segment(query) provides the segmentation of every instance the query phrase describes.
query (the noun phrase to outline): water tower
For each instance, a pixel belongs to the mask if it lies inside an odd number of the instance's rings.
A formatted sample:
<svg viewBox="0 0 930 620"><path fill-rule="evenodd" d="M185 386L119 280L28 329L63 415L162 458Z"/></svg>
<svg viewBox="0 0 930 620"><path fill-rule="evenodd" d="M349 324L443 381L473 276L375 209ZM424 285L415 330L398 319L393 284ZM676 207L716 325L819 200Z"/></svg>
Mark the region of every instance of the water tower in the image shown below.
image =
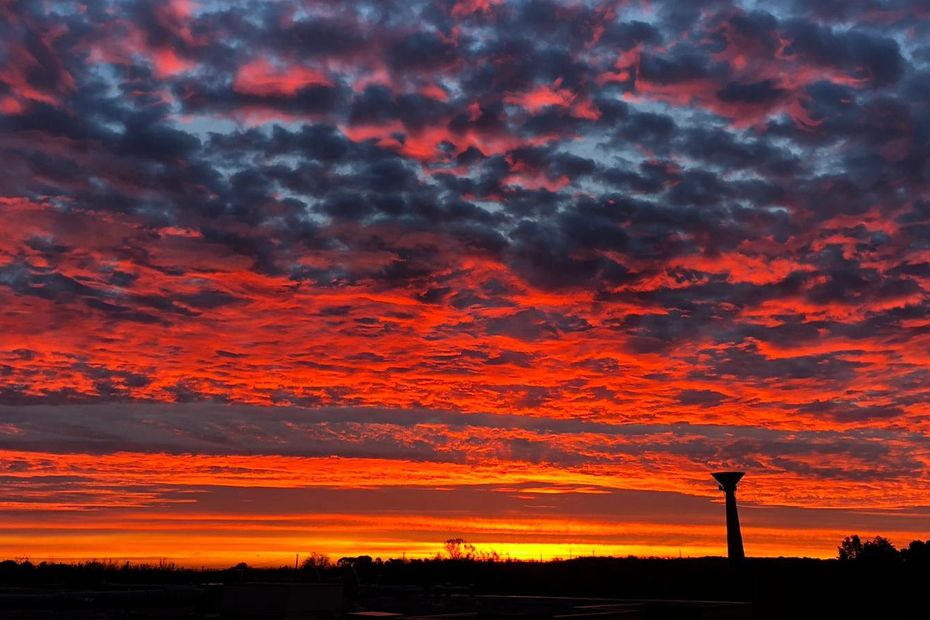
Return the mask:
<svg viewBox="0 0 930 620"><path fill-rule="evenodd" d="M716 472L711 474L719 484L719 489L725 492L727 536L728 556L731 562L737 562L743 560L745 556L743 546L735 495L736 487L738 483L744 475L744 472Z"/></svg>

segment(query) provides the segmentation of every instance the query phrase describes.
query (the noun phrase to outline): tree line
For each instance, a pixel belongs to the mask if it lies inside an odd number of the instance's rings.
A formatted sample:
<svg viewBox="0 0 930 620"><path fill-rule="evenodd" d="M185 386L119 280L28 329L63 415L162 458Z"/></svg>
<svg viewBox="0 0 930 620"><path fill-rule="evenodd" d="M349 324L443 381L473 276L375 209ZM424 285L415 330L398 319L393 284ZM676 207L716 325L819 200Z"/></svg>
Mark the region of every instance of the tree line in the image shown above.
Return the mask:
<svg viewBox="0 0 930 620"><path fill-rule="evenodd" d="M907 547L899 550L890 540L881 536L876 536L870 540L863 541L858 534L845 537L837 549L837 559L841 561L850 561L873 564L889 564L901 562L909 564L926 566L930 565L930 538L926 541L918 540L911 541Z"/></svg>

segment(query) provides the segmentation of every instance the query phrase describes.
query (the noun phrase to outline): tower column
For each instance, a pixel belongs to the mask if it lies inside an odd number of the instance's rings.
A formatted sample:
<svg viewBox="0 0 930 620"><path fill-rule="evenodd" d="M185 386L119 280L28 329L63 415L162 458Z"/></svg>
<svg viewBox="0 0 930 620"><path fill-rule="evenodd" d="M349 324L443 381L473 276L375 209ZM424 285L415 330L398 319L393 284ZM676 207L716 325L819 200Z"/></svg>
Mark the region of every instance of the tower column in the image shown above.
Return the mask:
<svg viewBox="0 0 930 620"><path fill-rule="evenodd" d="M728 559L735 562L743 560L745 556L743 546L735 493L737 484L744 475L744 472L717 472L712 475L719 484L719 488L725 493L727 536Z"/></svg>

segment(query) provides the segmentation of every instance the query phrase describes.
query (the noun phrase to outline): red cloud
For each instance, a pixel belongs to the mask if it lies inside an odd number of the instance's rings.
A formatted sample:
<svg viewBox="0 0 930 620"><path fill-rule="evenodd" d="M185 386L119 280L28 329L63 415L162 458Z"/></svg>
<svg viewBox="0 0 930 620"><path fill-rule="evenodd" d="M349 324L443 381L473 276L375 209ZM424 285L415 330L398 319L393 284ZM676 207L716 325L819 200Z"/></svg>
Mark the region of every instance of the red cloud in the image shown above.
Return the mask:
<svg viewBox="0 0 930 620"><path fill-rule="evenodd" d="M331 83L322 72L309 67L297 66L279 66L266 59L257 59L240 67L233 82L233 89L239 92L260 95L280 95L291 96L299 90L309 85L330 85Z"/></svg>

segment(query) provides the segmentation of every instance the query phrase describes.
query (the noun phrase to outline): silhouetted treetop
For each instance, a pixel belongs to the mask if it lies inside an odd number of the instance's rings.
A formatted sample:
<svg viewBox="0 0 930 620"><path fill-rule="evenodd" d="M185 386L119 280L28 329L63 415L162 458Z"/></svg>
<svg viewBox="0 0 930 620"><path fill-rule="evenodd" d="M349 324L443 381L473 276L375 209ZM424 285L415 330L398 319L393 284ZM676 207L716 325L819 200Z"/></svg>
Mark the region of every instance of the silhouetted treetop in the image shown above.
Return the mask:
<svg viewBox="0 0 930 620"><path fill-rule="evenodd" d="M874 564L884 564L897 562L903 559L902 553L898 551L891 541L881 536L876 536L871 540L863 542L858 535L846 536L838 548L837 558L842 561L856 561ZM919 544L924 545L919 541L913 541L911 545Z"/></svg>

